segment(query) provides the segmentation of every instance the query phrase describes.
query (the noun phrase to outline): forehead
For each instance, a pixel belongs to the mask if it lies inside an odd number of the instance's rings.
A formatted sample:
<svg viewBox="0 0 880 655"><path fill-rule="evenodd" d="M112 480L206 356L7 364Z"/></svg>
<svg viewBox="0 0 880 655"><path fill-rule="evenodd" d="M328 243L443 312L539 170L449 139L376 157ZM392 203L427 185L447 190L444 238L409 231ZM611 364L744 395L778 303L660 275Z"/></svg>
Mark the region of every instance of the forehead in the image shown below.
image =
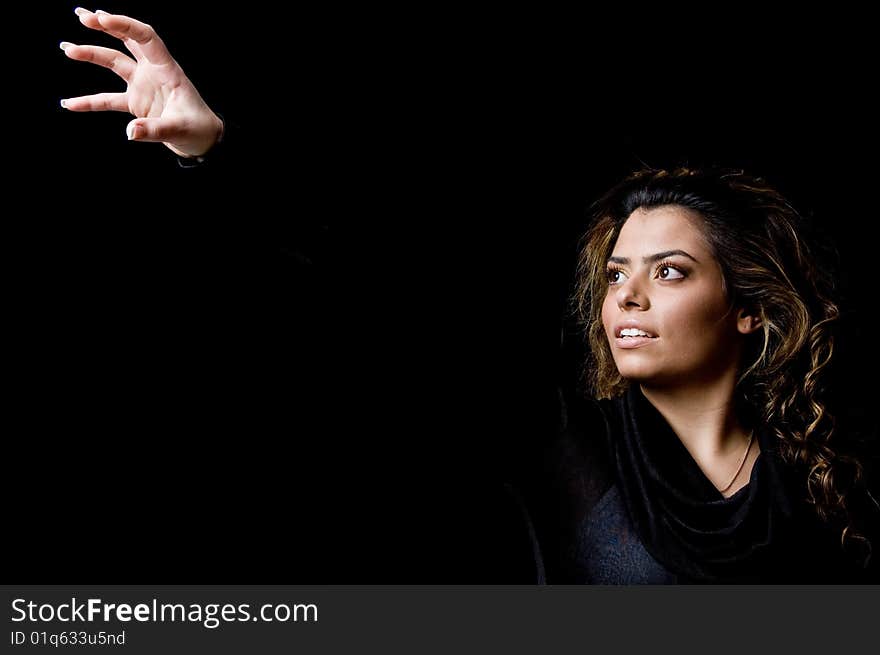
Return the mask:
<svg viewBox="0 0 880 655"><path fill-rule="evenodd" d="M705 255L711 254L702 230L703 220L700 214L693 210L675 205L667 205L648 209L637 208L627 219L622 227L615 244L613 254L617 256L636 256L676 249L683 249L700 259L698 253Z"/></svg>

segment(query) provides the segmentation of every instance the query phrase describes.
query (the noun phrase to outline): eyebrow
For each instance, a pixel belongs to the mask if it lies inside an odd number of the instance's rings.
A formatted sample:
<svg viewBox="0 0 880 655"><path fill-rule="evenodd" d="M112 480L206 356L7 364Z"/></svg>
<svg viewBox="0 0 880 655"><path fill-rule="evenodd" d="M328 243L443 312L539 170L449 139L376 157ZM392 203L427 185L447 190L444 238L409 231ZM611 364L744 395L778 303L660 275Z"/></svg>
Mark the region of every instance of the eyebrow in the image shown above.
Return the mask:
<svg viewBox="0 0 880 655"><path fill-rule="evenodd" d="M675 255L678 255L686 257L697 263L700 263L697 259L685 251L679 249L675 249L657 253L652 255L646 256L642 258L644 264L654 263ZM626 257L619 257L613 256L608 259L608 263L614 263L626 265L630 264L630 259Z"/></svg>

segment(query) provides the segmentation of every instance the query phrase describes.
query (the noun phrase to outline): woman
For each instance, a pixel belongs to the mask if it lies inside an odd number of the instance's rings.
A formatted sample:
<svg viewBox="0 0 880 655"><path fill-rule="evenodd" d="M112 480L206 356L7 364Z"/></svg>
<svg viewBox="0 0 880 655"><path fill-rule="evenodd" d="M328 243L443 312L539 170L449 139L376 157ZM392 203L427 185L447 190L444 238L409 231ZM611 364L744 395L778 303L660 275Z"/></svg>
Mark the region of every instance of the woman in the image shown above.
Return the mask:
<svg viewBox="0 0 880 655"><path fill-rule="evenodd" d="M597 403L568 400L562 429L546 460L552 476L524 490L536 529L531 536L541 581L606 583L862 581L873 571L870 554L878 510L859 459L844 453L825 395L837 311L823 270L803 238L803 222L789 204L765 183L738 171L640 171L613 189L596 205L596 220L586 237L581 255L576 305L590 344L589 388ZM223 132L223 121L206 105L151 27L129 17L75 10L84 26L119 37L134 57L110 49L61 43L66 56L111 68L127 82L127 92L66 99L61 104L71 111L118 110L136 115L126 130L131 140L163 142L188 165L210 157Z"/></svg>
<svg viewBox="0 0 880 655"><path fill-rule="evenodd" d="M610 584L720 582L852 582L870 579L870 550L880 508L865 482L863 462L845 451L845 438L837 431L826 393L838 309L830 294L829 276L806 239L805 223L787 201L760 179L738 170L643 170L628 177L600 199L580 253L575 307L590 348L586 379L595 404L569 408L561 434L546 462L553 475L534 511L549 581Z"/></svg>

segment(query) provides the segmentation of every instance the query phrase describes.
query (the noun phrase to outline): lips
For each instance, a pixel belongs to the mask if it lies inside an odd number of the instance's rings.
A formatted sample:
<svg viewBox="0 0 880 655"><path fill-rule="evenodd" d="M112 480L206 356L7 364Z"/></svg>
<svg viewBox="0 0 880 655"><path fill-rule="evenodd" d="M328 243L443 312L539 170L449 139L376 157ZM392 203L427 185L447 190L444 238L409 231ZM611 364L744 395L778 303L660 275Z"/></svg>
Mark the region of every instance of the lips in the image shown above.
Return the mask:
<svg viewBox="0 0 880 655"><path fill-rule="evenodd" d="M650 338L657 338L657 333L648 326L636 320L629 319L616 325L614 331L615 337L620 338L637 338L641 337Z"/></svg>
<svg viewBox="0 0 880 655"><path fill-rule="evenodd" d="M615 326L614 331L615 337L614 342L617 347L621 349L630 349L642 347L654 343L658 337L657 333L650 328L639 321L632 319L628 319Z"/></svg>

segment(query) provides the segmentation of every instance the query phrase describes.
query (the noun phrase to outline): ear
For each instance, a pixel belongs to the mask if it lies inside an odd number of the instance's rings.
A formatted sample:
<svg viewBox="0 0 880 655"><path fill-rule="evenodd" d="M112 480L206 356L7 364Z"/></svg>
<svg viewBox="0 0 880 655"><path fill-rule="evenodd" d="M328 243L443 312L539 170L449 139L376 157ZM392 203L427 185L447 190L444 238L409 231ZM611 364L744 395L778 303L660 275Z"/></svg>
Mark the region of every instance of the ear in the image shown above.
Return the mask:
<svg viewBox="0 0 880 655"><path fill-rule="evenodd" d="M761 327L762 323L761 318L754 313L753 310L746 308L739 309L737 316L737 328L739 333L746 335L753 333Z"/></svg>

